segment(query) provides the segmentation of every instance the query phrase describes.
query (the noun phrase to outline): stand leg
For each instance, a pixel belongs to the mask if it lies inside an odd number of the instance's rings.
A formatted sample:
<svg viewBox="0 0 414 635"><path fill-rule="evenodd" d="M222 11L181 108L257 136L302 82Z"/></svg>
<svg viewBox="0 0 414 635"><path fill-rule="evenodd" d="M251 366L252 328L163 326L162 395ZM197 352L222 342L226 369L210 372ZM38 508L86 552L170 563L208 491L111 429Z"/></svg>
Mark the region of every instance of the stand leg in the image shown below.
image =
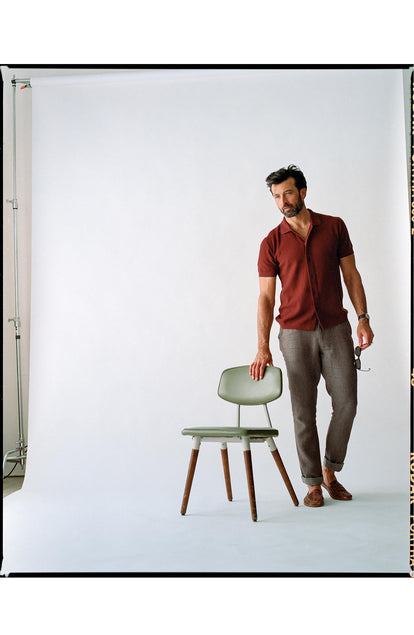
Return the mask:
<svg viewBox="0 0 414 635"><path fill-rule="evenodd" d="M251 450L249 449L243 451L244 457L245 465L248 487L250 503L252 520L257 522L257 514L254 483L251 454Z"/></svg>
<svg viewBox="0 0 414 635"><path fill-rule="evenodd" d="M227 444L223 443L221 449L221 454L223 466L225 481L228 500L232 502L232 491L230 475L228 455Z"/></svg>
<svg viewBox="0 0 414 635"><path fill-rule="evenodd" d="M185 487L181 509L181 514L185 515L187 508L189 498L192 484L195 470L197 462L199 451L198 449L193 449L191 455L190 460L186 482Z"/></svg>
<svg viewBox="0 0 414 635"><path fill-rule="evenodd" d="M299 506L299 503L292 485L283 463L279 453L273 441L274 449L271 449L271 453L275 461L290 495L295 506Z"/></svg>

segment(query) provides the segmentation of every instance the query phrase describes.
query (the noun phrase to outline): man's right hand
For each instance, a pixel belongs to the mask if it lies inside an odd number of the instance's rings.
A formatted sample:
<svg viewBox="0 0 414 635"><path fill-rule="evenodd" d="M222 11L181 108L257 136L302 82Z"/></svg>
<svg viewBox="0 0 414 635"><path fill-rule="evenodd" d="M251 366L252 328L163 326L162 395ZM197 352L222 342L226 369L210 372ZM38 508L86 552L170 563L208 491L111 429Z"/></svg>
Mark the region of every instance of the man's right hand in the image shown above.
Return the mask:
<svg viewBox="0 0 414 635"><path fill-rule="evenodd" d="M267 365L273 366L273 362L271 353L269 348L268 350L258 351L258 352L254 361L250 366L249 372L252 378L257 381L262 379Z"/></svg>

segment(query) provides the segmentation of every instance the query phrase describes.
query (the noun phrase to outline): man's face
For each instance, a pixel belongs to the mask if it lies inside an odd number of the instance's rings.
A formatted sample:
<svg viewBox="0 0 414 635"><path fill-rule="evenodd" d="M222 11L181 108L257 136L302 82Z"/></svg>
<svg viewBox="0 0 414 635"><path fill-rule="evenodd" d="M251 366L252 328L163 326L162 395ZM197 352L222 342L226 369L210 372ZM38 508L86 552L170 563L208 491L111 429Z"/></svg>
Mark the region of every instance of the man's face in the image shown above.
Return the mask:
<svg viewBox="0 0 414 635"><path fill-rule="evenodd" d="M296 188L294 177L289 177L287 180L279 184L273 184L270 189L273 197L282 214L287 218L291 218L297 215L302 209L304 204L303 200L306 194L306 188L301 189L300 191Z"/></svg>

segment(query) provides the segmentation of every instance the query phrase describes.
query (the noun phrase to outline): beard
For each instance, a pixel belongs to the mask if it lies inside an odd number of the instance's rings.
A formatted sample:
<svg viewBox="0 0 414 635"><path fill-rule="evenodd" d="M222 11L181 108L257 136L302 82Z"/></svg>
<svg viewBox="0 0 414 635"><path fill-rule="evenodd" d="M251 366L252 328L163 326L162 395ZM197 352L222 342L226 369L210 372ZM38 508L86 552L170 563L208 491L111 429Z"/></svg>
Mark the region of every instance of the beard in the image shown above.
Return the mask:
<svg viewBox="0 0 414 635"><path fill-rule="evenodd" d="M303 206L303 200L299 194L299 198L298 201L295 206L286 206L285 208L279 209L286 218L292 218L298 215L301 210L302 210Z"/></svg>

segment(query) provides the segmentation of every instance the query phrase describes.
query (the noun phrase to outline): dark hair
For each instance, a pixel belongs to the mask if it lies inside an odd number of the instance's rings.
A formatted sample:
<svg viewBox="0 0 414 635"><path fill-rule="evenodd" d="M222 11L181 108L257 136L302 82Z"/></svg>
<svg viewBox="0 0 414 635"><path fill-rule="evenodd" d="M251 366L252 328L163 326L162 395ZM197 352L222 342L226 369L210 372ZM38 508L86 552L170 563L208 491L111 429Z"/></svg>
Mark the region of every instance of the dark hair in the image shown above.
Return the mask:
<svg viewBox="0 0 414 635"><path fill-rule="evenodd" d="M277 171L270 174L266 179L266 183L270 190L272 184L278 184L283 182L292 176L294 178L296 187L299 191L303 188L307 188L307 183L304 175L300 169L294 164L290 164L287 168L281 168Z"/></svg>

